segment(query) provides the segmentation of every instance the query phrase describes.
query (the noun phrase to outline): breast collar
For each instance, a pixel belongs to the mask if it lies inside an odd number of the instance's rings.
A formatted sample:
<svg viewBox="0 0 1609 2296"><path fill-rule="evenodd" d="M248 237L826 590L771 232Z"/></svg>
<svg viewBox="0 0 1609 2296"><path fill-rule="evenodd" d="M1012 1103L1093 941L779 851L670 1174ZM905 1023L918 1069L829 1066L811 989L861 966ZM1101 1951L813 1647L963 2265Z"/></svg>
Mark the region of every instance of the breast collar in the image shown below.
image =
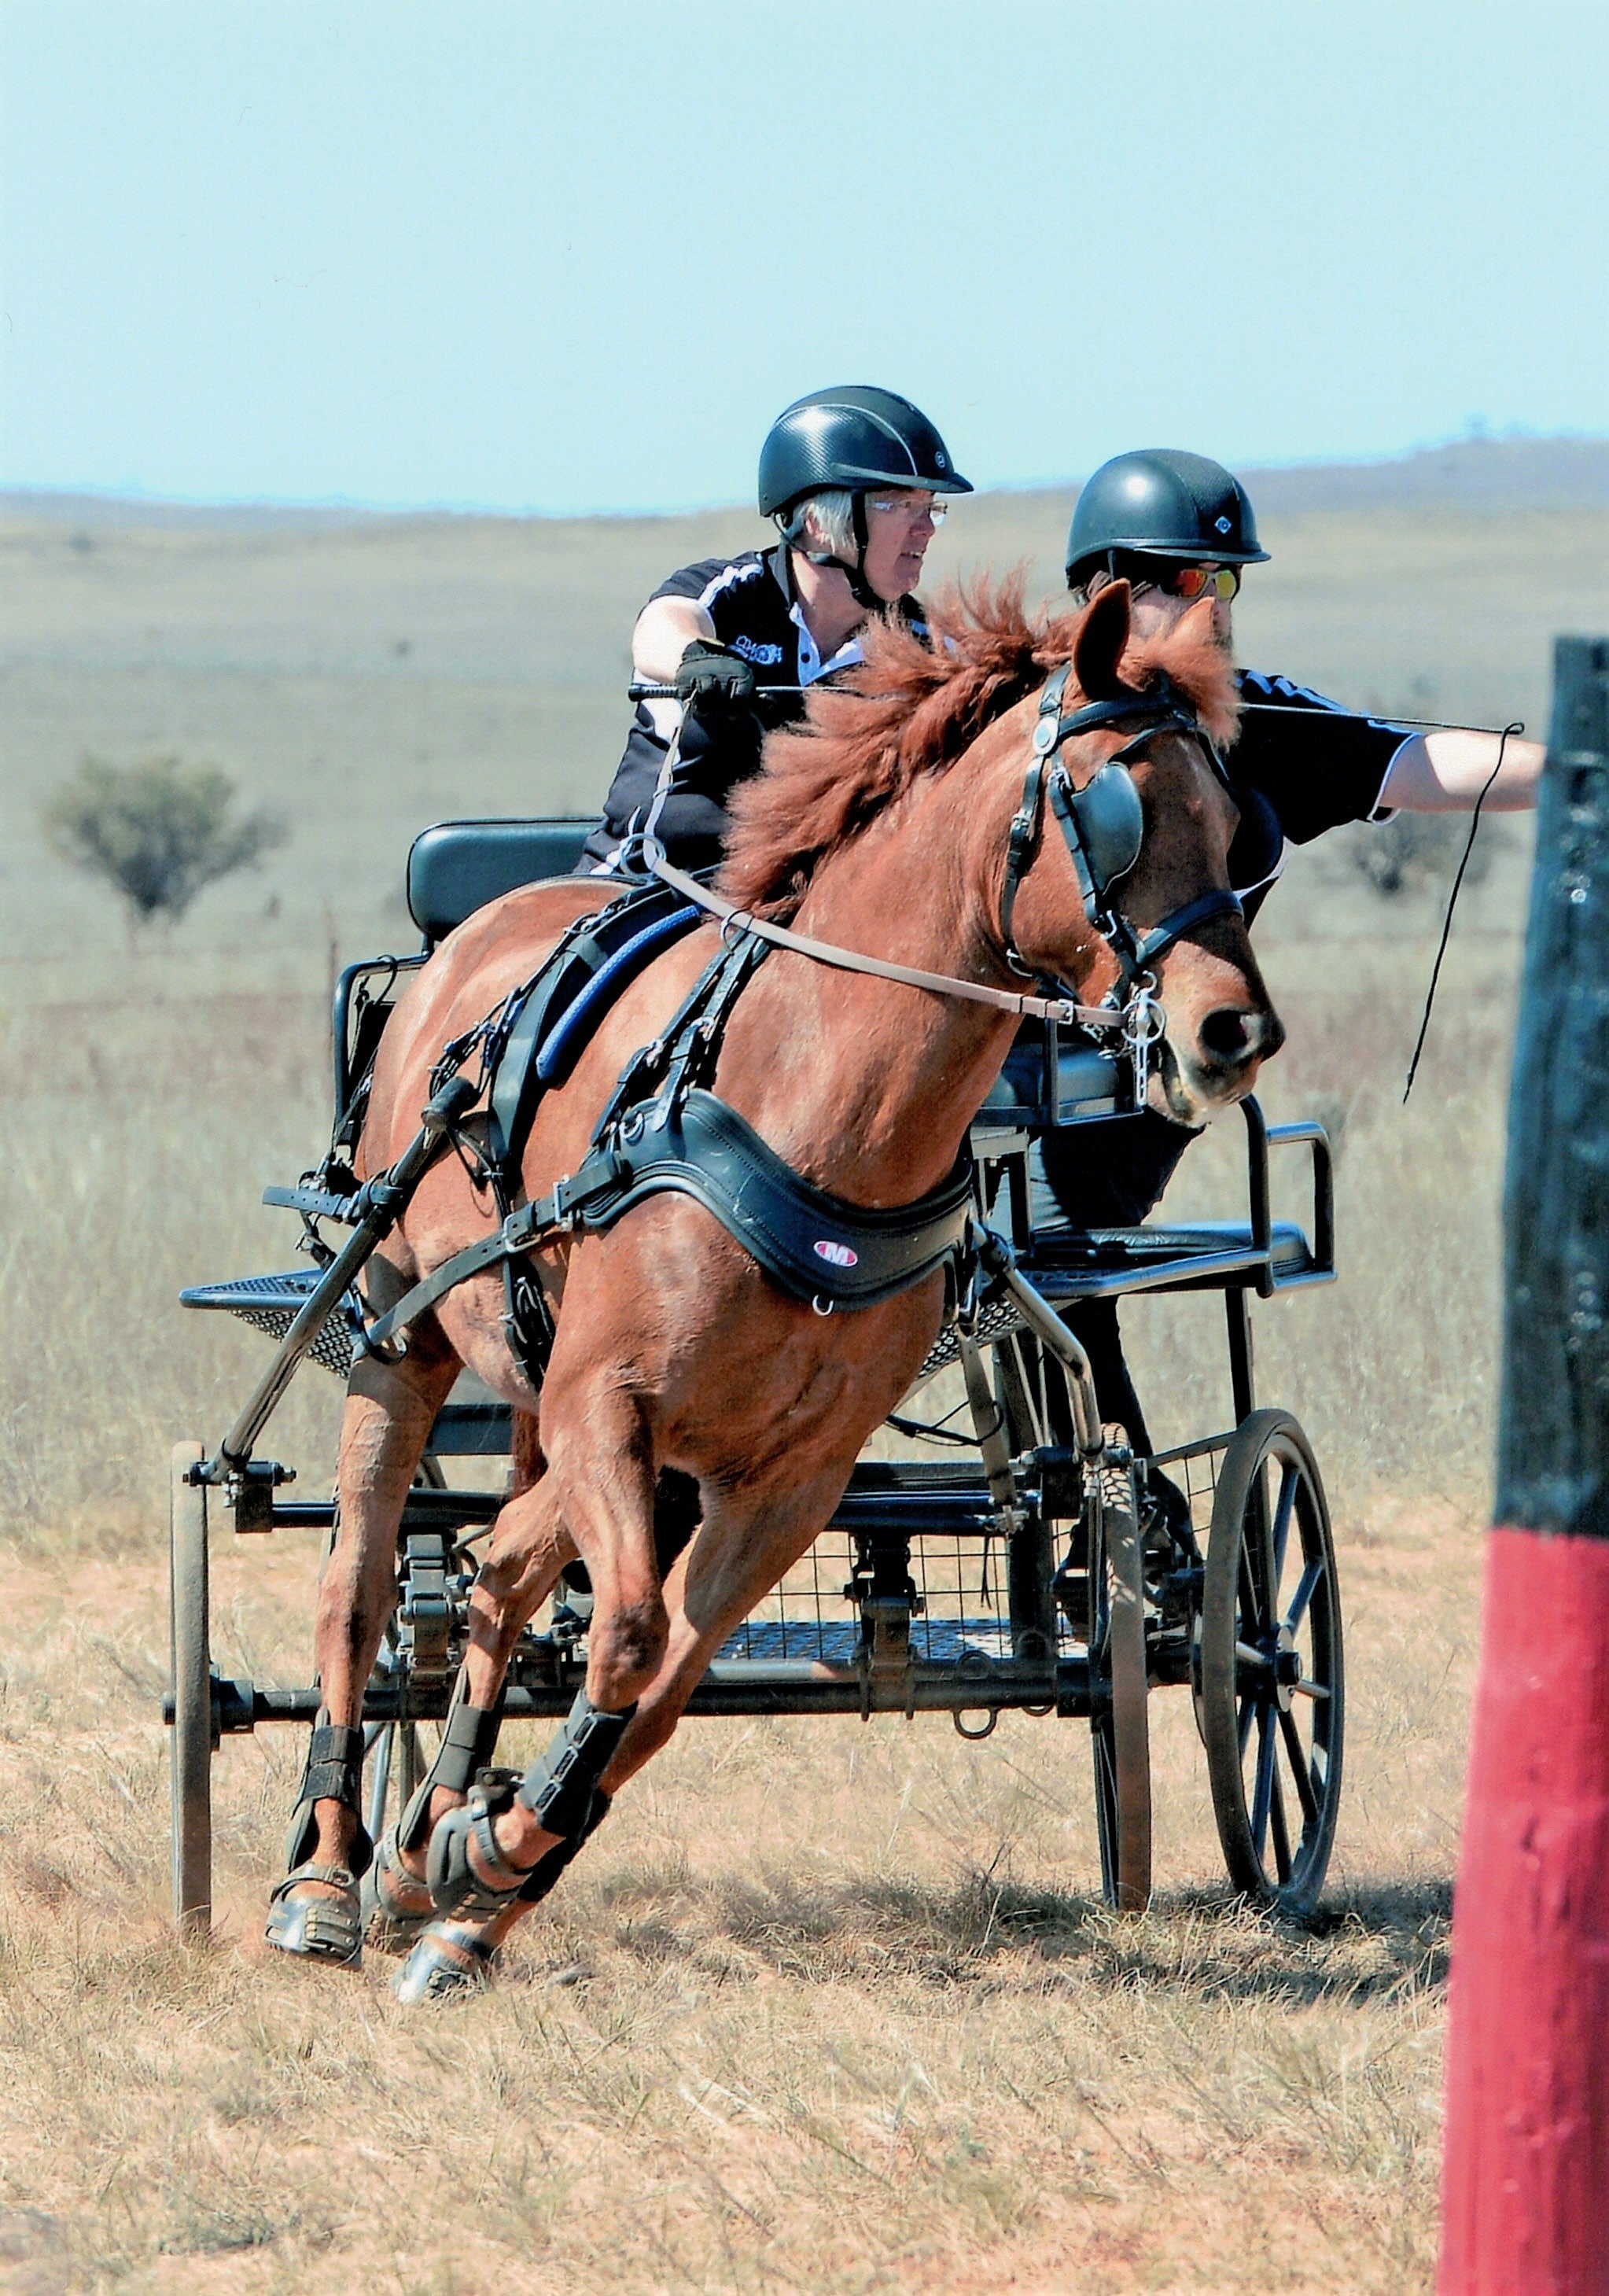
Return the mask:
<svg viewBox="0 0 1609 2296"><path fill-rule="evenodd" d="M1061 708L1072 666L1066 662L1050 673L1041 693L1021 803L1010 826L1000 930L1008 962L1021 977L1035 977L1016 946L1011 924L1017 893L1038 849L1046 802L1057 819L1074 864L1087 918L1114 949L1124 996L1175 941L1217 916L1243 914L1240 898L1227 888L1212 890L1175 910L1142 935L1116 906L1114 890L1136 865L1143 837L1143 807L1128 766L1158 731L1175 729L1195 738L1226 791L1230 785L1221 760L1193 709L1164 674L1150 689L1090 702L1064 716ZM1076 788L1060 755L1063 743L1076 734L1101 726L1133 727L1131 737L1119 751L1101 764L1082 788Z"/></svg>

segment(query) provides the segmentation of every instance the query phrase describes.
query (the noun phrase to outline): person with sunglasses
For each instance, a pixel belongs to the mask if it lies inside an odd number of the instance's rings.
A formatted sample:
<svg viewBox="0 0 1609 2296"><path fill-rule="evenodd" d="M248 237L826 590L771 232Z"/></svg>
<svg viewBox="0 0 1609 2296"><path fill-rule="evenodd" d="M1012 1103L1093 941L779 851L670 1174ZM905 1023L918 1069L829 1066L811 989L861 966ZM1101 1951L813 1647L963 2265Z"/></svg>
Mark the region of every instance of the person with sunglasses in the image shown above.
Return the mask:
<svg viewBox="0 0 1609 2296"><path fill-rule="evenodd" d="M1472 729L1422 730L1356 712L1286 676L1242 668L1237 673L1243 711L1239 734L1223 762L1242 816L1229 855L1230 881L1252 921L1283 870L1287 851L1348 822L1385 822L1398 811L1509 811L1533 806L1544 745ZM1214 638L1228 652L1232 644L1231 608L1246 567L1266 562L1247 491L1220 463L1183 450L1155 449L1122 454L1099 468L1080 492L1068 537L1066 576L1075 603L1084 604L1117 578L1131 585L1133 628L1139 636L1166 629L1209 597ZM1137 1226L1156 1206L1196 1132L1148 1107L1135 1116L1071 1126L1044 1135L1040 1145L1044 1181L1059 1215L1080 1227ZM1102 1417L1122 1423L1141 1454L1153 1447L1124 1359L1115 1301L1090 1300L1067 1310L1067 1319L1090 1354ZM1184 1509L1184 1496L1154 1475L1164 1507Z"/></svg>
<svg viewBox="0 0 1609 2296"><path fill-rule="evenodd" d="M711 867L722 857L731 789L758 768L764 734L803 715L803 690L861 661L860 634L869 616L893 609L919 631L926 628L914 594L927 550L952 496L971 492L935 426L908 398L872 386L846 386L812 393L786 408L771 428L759 455L758 507L780 529L776 545L685 567L672 574L645 605L633 633L634 681L675 687L675 697L641 700L583 866L601 873L633 868L650 837L682 868Z"/></svg>

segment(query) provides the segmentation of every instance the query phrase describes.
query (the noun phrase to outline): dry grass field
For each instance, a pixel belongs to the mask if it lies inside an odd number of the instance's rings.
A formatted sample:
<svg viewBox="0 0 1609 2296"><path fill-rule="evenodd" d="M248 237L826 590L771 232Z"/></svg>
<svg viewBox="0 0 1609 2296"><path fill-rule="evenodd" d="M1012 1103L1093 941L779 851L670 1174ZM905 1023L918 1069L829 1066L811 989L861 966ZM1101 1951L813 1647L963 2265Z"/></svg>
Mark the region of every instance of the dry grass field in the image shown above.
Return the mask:
<svg viewBox="0 0 1609 2296"><path fill-rule="evenodd" d="M1260 1383L1309 1423L1332 1489L1349 1622L1349 1784L1327 1912L1310 1932L1252 1919L1227 1903L1188 1699L1158 1694L1159 1900L1138 1923L1103 1913L1082 1726L1008 1717L987 1744L965 1746L943 1721L689 1725L521 1940L498 1989L451 2013L404 2015L378 1961L347 1977L267 1964L256 1942L302 1746L292 1731L228 1742L217 1762L219 1939L183 1949L166 1932L164 1472L174 1439L216 1436L265 1343L173 1306L180 1283L290 1264L293 1224L255 1199L314 1158L328 1111L323 1000L332 963L408 941L399 866L412 831L449 813L590 808L613 762L630 613L662 570L751 531L746 517L545 528L512 521L161 518L87 505L12 504L0 525L0 835L4 1368L0 1370L0 1724L7 1784L0 1800L0 2291L318 2292L971 2292L1420 2290L1431 2284L1442 2009L1495 1374L1497 1193L1526 840L1512 827L1462 914L1426 1063L1409 1109L1397 1105L1437 923L1433 899L1367 893L1337 840L1299 857L1258 935L1292 1038L1263 1095L1275 1117L1318 1110L1338 1133L1342 1283L1258 1312ZM1395 709L1544 718L1551 631L1609 626L1605 484L1589 455L1562 496L1547 467L1404 484L1377 505L1319 483L1269 488L1273 564L1246 606L1246 656ZM216 761L291 817L292 840L265 868L208 892L180 927L132 944L109 898L45 855L36 804L86 749L125 762L156 748ZM314 1542L294 1533L235 1548L219 1535L215 1637L225 1669L288 1680L305 1671ZM1223 1425L1229 1410L1213 1301L1136 1304L1133 1354L1160 1441ZM999 564L1056 540L1063 502L984 500L945 548ZM274 1427L312 1489L327 1477L339 1391L309 1369ZM1234 1119L1191 1156L1171 1207L1233 1212L1241 1144Z"/></svg>

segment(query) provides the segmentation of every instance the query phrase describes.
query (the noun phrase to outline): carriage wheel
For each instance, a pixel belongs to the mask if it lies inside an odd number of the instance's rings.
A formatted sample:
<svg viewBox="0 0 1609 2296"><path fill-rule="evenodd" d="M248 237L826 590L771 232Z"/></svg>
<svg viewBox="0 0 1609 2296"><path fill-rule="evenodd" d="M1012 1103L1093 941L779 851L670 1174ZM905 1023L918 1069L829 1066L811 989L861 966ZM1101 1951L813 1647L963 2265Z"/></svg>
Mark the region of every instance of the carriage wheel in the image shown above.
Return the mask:
<svg viewBox="0 0 1609 2296"><path fill-rule="evenodd" d="M209 1932L211 1906L211 1824L210 1765L213 1744L206 1487L189 1481L189 1471L206 1456L200 1444L184 1441L174 1447L170 1465L170 1594L171 1674L174 1710L171 1742L173 1911L180 1933L200 1939Z"/></svg>
<svg viewBox="0 0 1609 2296"><path fill-rule="evenodd" d="M1193 1677L1219 1833L1231 1882L1247 1898L1300 1916L1317 1900L1331 1854L1342 1780L1344 1674L1341 1610L1330 1520L1319 1471L1304 1433L1291 1414L1269 1408L1251 1414L1233 1436L1221 1462L1213 1511Z"/></svg>
<svg viewBox="0 0 1609 2296"><path fill-rule="evenodd" d="M1091 1719L1095 1795L1104 1898L1125 1912L1144 1910L1151 1890L1151 1803L1144 1598L1133 1471L1110 1463L1101 1470L1099 1521L1089 1524L1089 1617L1074 1629L1086 1633L1095 1705ZM1069 1378L1064 1365L1031 1335L1021 1332L1001 1341L995 1349L1000 1398L1013 1454L1042 1447L1069 1449L1076 1441ZM1120 1427L1105 1429L1108 1447L1127 1453L1127 1437Z"/></svg>
<svg viewBox="0 0 1609 2296"><path fill-rule="evenodd" d="M1152 1871L1152 1825L1144 1594L1133 1466L1107 1461L1100 1469L1099 1522L1091 1529L1091 1676L1108 1694L1098 1701L1091 1724L1097 1814L1102 1866L1103 1894L1107 1903L1125 1912L1143 1912L1150 1899ZM1109 1446L1126 1447L1123 1429L1106 1429Z"/></svg>

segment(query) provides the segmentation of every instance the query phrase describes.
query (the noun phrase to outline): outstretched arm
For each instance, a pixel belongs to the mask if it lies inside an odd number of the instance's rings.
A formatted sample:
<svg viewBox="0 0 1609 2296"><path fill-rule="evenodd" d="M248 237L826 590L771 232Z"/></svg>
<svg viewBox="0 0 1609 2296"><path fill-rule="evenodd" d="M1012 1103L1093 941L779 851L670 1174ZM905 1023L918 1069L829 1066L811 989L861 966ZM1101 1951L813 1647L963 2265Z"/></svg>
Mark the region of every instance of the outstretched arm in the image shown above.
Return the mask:
<svg viewBox="0 0 1609 2296"><path fill-rule="evenodd" d="M1472 810L1501 755L1501 768L1484 801L1484 811L1519 811L1533 808L1546 748L1540 742L1488 733L1460 729L1447 729L1414 736L1396 750L1380 791L1380 807L1424 813Z"/></svg>

